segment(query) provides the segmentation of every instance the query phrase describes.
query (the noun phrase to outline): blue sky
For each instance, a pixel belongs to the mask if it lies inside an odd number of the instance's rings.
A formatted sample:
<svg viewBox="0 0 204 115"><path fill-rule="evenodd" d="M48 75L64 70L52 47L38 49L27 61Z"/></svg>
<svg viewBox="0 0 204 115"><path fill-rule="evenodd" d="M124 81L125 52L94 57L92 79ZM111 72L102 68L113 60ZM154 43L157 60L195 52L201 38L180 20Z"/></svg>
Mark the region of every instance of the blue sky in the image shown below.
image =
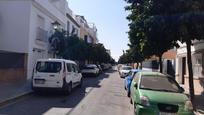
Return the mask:
<svg viewBox="0 0 204 115"><path fill-rule="evenodd" d="M85 16L86 20L91 23L95 23L96 26L98 30L98 34L99 42L104 44L106 48L111 50L111 54L113 58L117 60L122 53L122 50L124 50L128 49L128 37L127 33L128 29L128 22L126 19L127 13L124 8L127 4L122 0L68 0L69 6L73 11L76 14Z"/></svg>

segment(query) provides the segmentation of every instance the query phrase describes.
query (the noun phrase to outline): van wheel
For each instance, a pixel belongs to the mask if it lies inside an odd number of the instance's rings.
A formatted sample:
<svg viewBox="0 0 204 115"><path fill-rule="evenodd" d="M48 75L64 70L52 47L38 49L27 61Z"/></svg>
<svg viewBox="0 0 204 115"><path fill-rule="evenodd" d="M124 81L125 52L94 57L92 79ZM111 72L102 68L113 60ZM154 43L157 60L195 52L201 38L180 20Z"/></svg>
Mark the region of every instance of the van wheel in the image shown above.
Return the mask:
<svg viewBox="0 0 204 115"><path fill-rule="evenodd" d="M81 88L83 84L83 82L82 78L81 78L79 86Z"/></svg>
<svg viewBox="0 0 204 115"><path fill-rule="evenodd" d="M137 106L134 102L133 105L134 115L137 115Z"/></svg>
<svg viewBox="0 0 204 115"><path fill-rule="evenodd" d="M72 92L72 85L71 81L68 85L67 90L69 94Z"/></svg>

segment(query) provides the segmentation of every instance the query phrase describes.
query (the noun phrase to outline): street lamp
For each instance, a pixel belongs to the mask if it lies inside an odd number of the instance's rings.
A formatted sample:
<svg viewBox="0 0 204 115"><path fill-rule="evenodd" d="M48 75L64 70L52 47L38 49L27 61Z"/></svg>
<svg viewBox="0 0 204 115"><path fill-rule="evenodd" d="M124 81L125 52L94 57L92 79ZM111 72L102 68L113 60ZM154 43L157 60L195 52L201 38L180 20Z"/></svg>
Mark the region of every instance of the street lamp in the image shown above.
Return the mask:
<svg viewBox="0 0 204 115"><path fill-rule="evenodd" d="M59 29L60 23L57 21L56 21L52 23L53 27L55 30Z"/></svg>
<svg viewBox="0 0 204 115"><path fill-rule="evenodd" d="M56 44L57 40L56 42L57 38L54 37L54 39L53 37L51 43L54 49L53 52L53 58L57 57L56 56L56 53L55 48L56 50L56 46L57 42ZM60 27L60 23L58 21L54 21L56 22L51 23L55 31L54 35L56 33L57 31L57 29L58 31Z"/></svg>

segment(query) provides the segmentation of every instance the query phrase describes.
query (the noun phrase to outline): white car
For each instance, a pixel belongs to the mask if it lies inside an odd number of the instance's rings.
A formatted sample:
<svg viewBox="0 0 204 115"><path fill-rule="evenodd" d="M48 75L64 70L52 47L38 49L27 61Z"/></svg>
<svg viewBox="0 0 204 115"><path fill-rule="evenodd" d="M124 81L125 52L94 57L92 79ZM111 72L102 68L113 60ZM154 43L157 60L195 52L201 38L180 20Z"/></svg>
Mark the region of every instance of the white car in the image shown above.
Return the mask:
<svg viewBox="0 0 204 115"><path fill-rule="evenodd" d="M123 78L124 78L128 75L132 68L131 66L122 66L119 71L120 77Z"/></svg>
<svg viewBox="0 0 204 115"><path fill-rule="evenodd" d="M89 65L85 65L81 71L83 76L92 76L90 75L98 76L99 72L99 68L94 64L87 64Z"/></svg>
<svg viewBox="0 0 204 115"><path fill-rule="evenodd" d="M32 82L32 89L35 91L43 90L44 89L48 90L49 89L53 90L54 89L59 89L65 92L66 93L70 93L74 87L83 85L82 84L82 76L79 70L77 65L74 61L61 59L41 59L37 60L35 67L33 71Z"/></svg>

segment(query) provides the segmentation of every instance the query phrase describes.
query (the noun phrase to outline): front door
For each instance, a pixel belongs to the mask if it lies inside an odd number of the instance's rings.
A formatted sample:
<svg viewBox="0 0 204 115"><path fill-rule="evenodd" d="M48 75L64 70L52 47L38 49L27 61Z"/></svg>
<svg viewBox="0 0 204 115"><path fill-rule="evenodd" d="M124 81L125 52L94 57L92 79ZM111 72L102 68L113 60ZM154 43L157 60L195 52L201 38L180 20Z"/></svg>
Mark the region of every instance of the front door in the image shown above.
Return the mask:
<svg viewBox="0 0 204 115"><path fill-rule="evenodd" d="M183 57L182 60L182 77L181 75L182 79L181 77L181 83L184 84L185 84L185 80L186 70L186 57Z"/></svg>

